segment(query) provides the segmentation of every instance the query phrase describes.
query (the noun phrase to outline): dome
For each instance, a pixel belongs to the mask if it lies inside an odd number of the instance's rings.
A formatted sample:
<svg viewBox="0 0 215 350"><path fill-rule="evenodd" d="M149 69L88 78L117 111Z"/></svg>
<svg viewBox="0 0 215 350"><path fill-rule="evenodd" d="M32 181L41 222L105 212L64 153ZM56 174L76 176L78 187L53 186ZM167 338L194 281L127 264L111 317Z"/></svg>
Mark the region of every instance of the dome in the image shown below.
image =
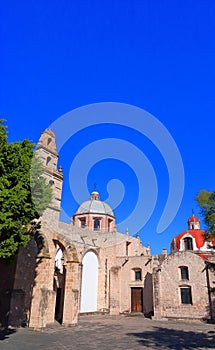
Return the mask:
<svg viewBox="0 0 215 350"><path fill-rule="evenodd" d="M199 222L201 221L197 218L199 217L197 217L193 215L189 217L188 222Z"/></svg>
<svg viewBox="0 0 215 350"><path fill-rule="evenodd" d="M79 207L76 213L77 214L91 213L104 214L114 216L114 214L110 206L106 203L102 201L101 202L99 198L99 194L97 191L93 191L91 194L91 199L87 201L84 201Z"/></svg>
<svg viewBox="0 0 215 350"><path fill-rule="evenodd" d="M90 200L83 202L79 207L76 213L76 214L91 213L107 214L113 216L114 216L113 212L110 206L104 202L103 202L99 200Z"/></svg>

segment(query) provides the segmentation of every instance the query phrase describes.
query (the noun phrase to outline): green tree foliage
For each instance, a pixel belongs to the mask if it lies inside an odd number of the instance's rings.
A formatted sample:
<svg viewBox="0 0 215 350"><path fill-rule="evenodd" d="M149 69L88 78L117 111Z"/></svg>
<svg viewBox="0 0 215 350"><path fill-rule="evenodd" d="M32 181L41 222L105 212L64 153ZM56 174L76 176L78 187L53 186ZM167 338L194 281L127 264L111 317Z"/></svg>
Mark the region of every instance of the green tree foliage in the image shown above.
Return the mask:
<svg viewBox="0 0 215 350"><path fill-rule="evenodd" d="M206 225L208 232L210 232L215 238L215 191L209 192L205 190L201 190L196 197L196 199L201 209L201 212L204 218L204 221Z"/></svg>
<svg viewBox="0 0 215 350"><path fill-rule="evenodd" d="M7 128L4 124L4 120L0 120L0 258L9 259L13 258L17 252L20 246L26 246L30 238L30 233L35 233L39 226L34 220L39 218L51 200L52 194L51 186L45 183L45 179L42 177L43 169L39 161L34 155L33 145L28 139L21 142L8 143L7 132Z"/></svg>

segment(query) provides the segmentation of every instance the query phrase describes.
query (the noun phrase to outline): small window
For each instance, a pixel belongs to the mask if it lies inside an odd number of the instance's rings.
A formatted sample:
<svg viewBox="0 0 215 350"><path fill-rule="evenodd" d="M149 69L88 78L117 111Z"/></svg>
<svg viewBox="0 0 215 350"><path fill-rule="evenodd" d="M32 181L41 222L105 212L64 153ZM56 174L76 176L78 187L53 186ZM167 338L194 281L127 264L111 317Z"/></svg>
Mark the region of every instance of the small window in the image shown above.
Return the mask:
<svg viewBox="0 0 215 350"><path fill-rule="evenodd" d="M184 266L182 266L181 268L180 266L181 276L181 280L189 280L189 278L188 267Z"/></svg>
<svg viewBox="0 0 215 350"><path fill-rule="evenodd" d="M192 298L191 291L191 287L182 287L180 288L181 298L181 303L184 304L192 304Z"/></svg>
<svg viewBox="0 0 215 350"><path fill-rule="evenodd" d="M85 228L86 226L86 218L82 218L81 220L80 218L80 226L81 228Z"/></svg>
<svg viewBox="0 0 215 350"><path fill-rule="evenodd" d="M54 181L52 180L50 180L49 183L50 186L53 186L54 185Z"/></svg>
<svg viewBox="0 0 215 350"><path fill-rule="evenodd" d="M185 250L193 250L193 241L191 237L187 237L185 238L184 239L184 246Z"/></svg>
<svg viewBox="0 0 215 350"><path fill-rule="evenodd" d="M126 256L130 255L129 254L129 245L132 243L127 241L126 244Z"/></svg>
<svg viewBox="0 0 215 350"><path fill-rule="evenodd" d="M53 140L50 138L48 138L47 143L48 146L51 142Z"/></svg>
<svg viewBox="0 0 215 350"><path fill-rule="evenodd" d="M46 160L46 166L50 163L51 159L52 158L48 156Z"/></svg>
<svg viewBox="0 0 215 350"><path fill-rule="evenodd" d="M108 232L112 231L111 230L113 220L109 219L108 220Z"/></svg>
<svg viewBox="0 0 215 350"><path fill-rule="evenodd" d="M140 270L135 270L135 281L141 281L142 279L142 271Z"/></svg>
<svg viewBox="0 0 215 350"><path fill-rule="evenodd" d="M94 222L94 229L95 231L99 231L100 229L100 220L99 219L95 219Z"/></svg>

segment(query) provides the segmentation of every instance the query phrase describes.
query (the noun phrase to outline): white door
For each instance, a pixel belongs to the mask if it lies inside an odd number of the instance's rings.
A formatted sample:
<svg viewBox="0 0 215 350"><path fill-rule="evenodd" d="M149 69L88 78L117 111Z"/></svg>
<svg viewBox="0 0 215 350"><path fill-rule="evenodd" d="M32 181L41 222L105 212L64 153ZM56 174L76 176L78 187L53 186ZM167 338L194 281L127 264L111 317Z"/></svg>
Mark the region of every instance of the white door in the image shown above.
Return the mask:
<svg viewBox="0 0 215 350"><path fill-rule="evenodd" d="M98 259L95 253L91 252L88 252L84 257L82 262L83 266L82 275L81 301L80 312L92 312L97 311L97 305L98 283Z"/></svg>

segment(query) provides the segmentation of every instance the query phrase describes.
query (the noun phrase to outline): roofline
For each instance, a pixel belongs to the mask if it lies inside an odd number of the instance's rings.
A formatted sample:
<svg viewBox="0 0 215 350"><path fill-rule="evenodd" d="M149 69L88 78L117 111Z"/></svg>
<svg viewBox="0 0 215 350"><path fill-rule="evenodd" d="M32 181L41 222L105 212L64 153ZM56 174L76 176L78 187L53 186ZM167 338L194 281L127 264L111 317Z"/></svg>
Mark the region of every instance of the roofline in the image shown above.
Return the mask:
<svg viewBox="0 0 215 350"><path fill-rule="evenodd" d="M109 216L113 218L114 219L115 219L117 218L113 215L107 213L93 212L85 212L83 213L77 213L73 215L73 218L77 216L93 215L102 216L100 215L105 216Z"/></svg>

